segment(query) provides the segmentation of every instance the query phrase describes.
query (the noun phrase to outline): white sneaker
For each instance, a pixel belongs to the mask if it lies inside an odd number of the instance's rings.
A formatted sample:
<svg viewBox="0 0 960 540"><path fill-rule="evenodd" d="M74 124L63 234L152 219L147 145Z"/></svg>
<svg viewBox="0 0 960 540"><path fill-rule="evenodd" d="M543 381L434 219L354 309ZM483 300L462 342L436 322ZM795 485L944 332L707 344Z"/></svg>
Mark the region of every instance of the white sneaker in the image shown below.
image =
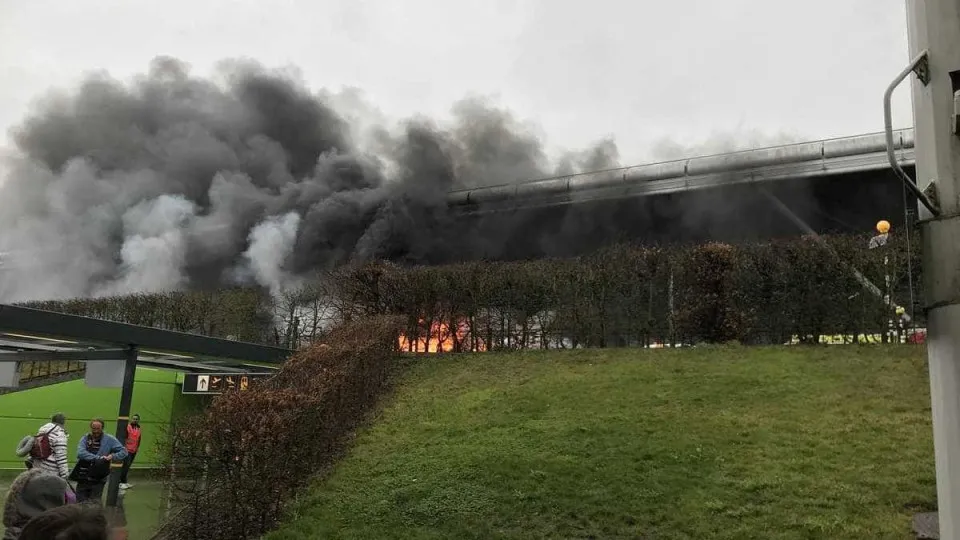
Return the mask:
<svg viewBox="0 0 960 540"><path fill-rule="evenodd" d="M126 483L122 483L119 485L120 489L124 489L124 490L128 489L132 487L132 484Z"/></svg>

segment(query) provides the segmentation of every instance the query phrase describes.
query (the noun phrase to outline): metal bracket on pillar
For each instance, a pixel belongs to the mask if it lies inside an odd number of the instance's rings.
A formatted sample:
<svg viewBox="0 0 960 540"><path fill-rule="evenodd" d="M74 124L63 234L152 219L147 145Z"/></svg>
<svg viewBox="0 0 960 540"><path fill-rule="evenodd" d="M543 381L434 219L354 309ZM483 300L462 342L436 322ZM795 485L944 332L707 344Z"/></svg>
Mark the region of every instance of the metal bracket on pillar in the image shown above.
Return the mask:
<svg viewBox="0 0 960 540"><path fill-rule="evenodd" d="M911 64L911 71L916 75L918 79L925 87L930 83L929 65L929 55L928 51L923 51Z"/></svg>
<svg viewBox="0 0 960 540"><path fill-rule="evenodd" d="M960 137L960 89L954 93L954 134Z"/></svg>
<svg viewBox="0 0 960 540"><path fill-rule="evenodd" d="M954 94L954 135L960 136L960 70L956 70L949 73Z"/></svg>

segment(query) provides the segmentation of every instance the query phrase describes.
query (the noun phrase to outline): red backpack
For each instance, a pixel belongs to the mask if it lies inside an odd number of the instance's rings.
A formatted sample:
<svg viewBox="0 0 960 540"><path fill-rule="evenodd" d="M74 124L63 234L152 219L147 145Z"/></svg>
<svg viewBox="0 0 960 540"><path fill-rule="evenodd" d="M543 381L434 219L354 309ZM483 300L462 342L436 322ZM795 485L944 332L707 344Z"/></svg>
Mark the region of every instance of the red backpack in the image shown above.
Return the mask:
<svg viewBox="0 0 960 540"><path fill-rule="evenodd" d="M30 454L32 458L42 460L49 458L53 453L49 438L49 434L57 427L55 427L35 437L33 446L31 447Z"/></svg>

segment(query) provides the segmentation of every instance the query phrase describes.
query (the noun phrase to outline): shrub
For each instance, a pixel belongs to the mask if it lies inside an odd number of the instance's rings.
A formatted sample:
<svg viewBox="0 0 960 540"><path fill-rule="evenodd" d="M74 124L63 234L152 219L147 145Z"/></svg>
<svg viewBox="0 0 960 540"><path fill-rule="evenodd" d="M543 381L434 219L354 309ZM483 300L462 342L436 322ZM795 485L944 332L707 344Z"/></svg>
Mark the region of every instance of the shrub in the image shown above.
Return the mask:
<svg viewBox="0 0 960 540"><path fill-rule="evenodd" d="M615 246L578 258L507 262L473 262L440 266L402 266L385 262L347 266L322 275L315 282L273 298L253 288L35 303L33 307L177 330L296 348L322 338L328 326L377 314L403 317L407 350L422 349L428 340L444 340L444 352L589 346L598 347L700 342L782 343L794 336L815 340L822 334L880 334L886 327L892 311L859 283L855 270L884 290L884 275L889 273L894 300L909 309L922 278L917 234L913 233L911 259L907 260L906 236L893 236L884 249L868 250L868 235L824 237L821 242L808 236L740 246L714 243L697 246L647 247ZM908 263L913 271L913 290L908 286Z"/></svg>
<svg viewBox="0 0 960 540"><path fill-rule="evenodd" d="M411 343L436 335L438 324L460 328L445 350L516 349L552 346L604 346L647 345L652 341L694 343L782 343L795 335L816 340L820 335L882 333L893 312L877 297L865 289L854 274L858 271L882 290L885 272L890 275L894 301L909 308L905 238L895 236L883 250L868 250L866 236L837 236L820 240L804 237L750 245L707 244L689 247L649 248L617 246L575 259L461 264L435 267L405 267L377 264L377 279L364 279L372 270L361 268L338 273L332 278L361 312L402 314L407 317L406 335ZM914 289L920 284L919 255L913 252Z"/></svg>
<svg viewBox="0 0 960 540"><path fill-rule="evenodd" d="M394 318L373 318L344 325L332 331L323 343L304 348L288 360L276 375L243 391L218 395L205 412L182 421L172 429L169 462L172 472L168 481L174 507L179 509L164 525L158 537L184 540L257 538L277 525L282 516L285 503L332 463L347 436L356 428L386 389L395 358L400 322Z"/></svg>

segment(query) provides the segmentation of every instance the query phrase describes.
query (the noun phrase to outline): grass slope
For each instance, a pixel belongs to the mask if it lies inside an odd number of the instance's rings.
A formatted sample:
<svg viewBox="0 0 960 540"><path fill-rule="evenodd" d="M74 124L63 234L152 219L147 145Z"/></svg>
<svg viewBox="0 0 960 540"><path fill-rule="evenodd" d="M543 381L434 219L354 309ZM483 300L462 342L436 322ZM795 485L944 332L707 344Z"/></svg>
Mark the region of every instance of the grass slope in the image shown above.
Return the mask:
<svg viewBox="0 0 960 540"><path fill-rule="evenodd" d="M355 446L329 477L293 507L291 520L268 539L333 538L909 538L911 513L935 506L935 481L925 352L919 347L848 347L818 348L702 348L683 350L597 350L423 358L415 361L378 421L358 435Z"/></svg>

